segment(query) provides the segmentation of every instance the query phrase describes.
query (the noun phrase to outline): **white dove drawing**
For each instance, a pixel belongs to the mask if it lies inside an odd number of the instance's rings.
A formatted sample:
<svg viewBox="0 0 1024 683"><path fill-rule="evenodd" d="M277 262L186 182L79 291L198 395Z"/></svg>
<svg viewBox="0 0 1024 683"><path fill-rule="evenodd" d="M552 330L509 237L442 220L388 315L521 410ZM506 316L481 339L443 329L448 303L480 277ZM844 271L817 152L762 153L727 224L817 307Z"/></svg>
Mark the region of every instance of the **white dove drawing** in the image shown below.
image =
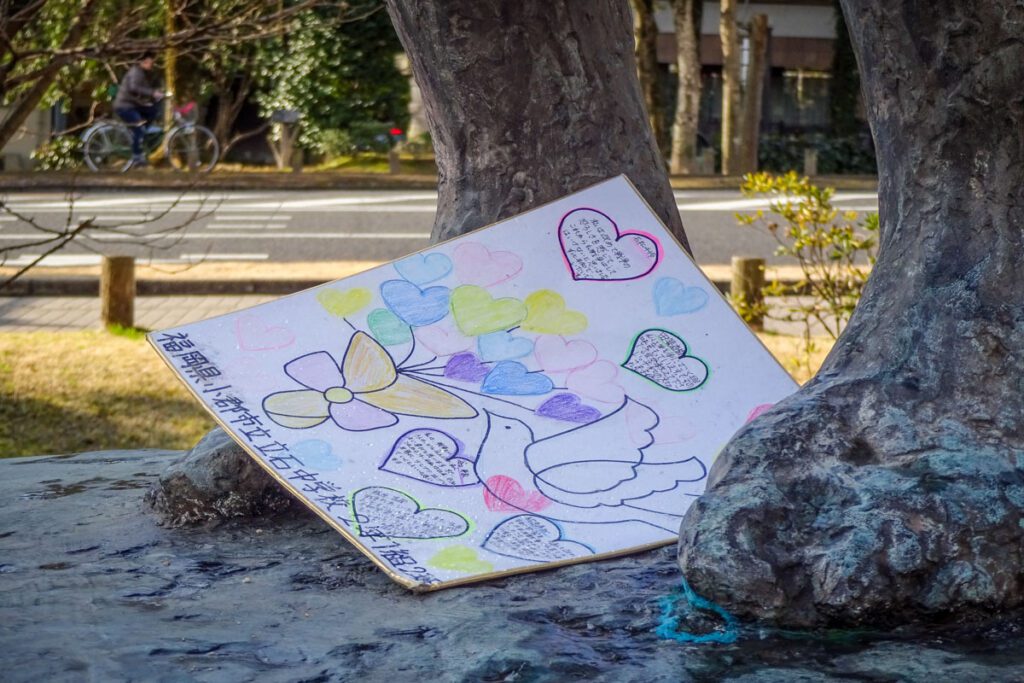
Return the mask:
<svg viewBox="0 0 1024 683"><path fill-rule="evenodd" d="M596 421L538 440L524 421L483 410L488 421L486 435L479 449L474 467L479 480L493 496L511 507L558 521L585 523L643 522L676 534L682 516L664 510L684 510L684 495L676 490L681 482L698 482L707 475L706 468L697 457L680 458L674 448L658 448L651 433L659 422L657 413L627 396L619 408ZM518 483L522 490L511 496L493 482L506 482L510 479Z"/></svg>

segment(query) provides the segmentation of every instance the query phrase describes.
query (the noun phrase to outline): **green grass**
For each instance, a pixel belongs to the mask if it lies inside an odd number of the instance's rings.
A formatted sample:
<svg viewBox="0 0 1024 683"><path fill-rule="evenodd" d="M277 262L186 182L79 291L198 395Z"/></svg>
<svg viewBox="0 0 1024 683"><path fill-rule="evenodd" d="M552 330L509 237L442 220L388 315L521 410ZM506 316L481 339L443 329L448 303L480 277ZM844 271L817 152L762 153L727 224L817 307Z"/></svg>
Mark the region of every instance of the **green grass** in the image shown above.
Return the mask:
<svg viewBox="0 0 1024 683"><path fill-rule="evenodd" d="M192 446L214 423L151 349L138 330L124 330L117 334L98 332L38 333L0 333L0 457L51 454L105 449L160 448L183 449Z"/></svg>

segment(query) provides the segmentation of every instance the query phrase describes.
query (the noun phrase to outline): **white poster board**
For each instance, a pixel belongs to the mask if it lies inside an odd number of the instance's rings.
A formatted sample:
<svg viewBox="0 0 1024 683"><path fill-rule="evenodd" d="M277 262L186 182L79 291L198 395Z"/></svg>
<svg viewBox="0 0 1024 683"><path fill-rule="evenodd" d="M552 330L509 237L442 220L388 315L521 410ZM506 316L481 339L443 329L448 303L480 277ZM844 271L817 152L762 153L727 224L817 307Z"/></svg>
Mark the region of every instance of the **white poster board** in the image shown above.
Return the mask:
<svg viewBox="0 0 1024 683"><path fill-rule="evenodd" d="M239 312L150 334L148 339L217 421L269 472L398 582L416 590L431 590L497 576L628 553L673 542L686 507L704 490L708 468L721 447L743 424L797 387L689 258L625 177L617 177L529 212L369 271Z"/></svg>

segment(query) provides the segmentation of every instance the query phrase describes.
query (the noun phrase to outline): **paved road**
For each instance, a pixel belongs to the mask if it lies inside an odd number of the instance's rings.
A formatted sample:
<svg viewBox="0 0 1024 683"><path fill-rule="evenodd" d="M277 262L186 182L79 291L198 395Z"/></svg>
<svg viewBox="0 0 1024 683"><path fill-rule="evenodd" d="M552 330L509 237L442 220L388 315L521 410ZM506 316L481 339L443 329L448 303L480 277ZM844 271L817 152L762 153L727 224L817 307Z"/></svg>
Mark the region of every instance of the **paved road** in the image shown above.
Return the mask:
<svg viewBox="0 0 1024 683"><path fill-rule="evenodd" d="M61 193L10 193L5 198L15 215L0 212L0 248L30 244L40 239L40 228L59 229L84 217L93 217L98 225L150 236L150 246L132 245L138 238L111 231L94 233L94 248L104 253L127 253L161 262L186 262L200 260L307 261L330 260L391 260L426 246L436 207L436 193L420 191L359 191L239 192L207 194L135 191L131 192L83 194L71 202ZM735 212L767 208L767 201L743 198L737 191L676 191L677 204L698 261L703 265L728 263L733 254L766 256L771 264L783 262L773 256L774 242L768 235L736 224ZM869 192L840 192L835 199L840 209L877 210L876 195ZM94 264L99 257L82 247L71 245L47 261L52 265ZM37 245L15 251L9 266L25 262L41 252Z"/></svg>

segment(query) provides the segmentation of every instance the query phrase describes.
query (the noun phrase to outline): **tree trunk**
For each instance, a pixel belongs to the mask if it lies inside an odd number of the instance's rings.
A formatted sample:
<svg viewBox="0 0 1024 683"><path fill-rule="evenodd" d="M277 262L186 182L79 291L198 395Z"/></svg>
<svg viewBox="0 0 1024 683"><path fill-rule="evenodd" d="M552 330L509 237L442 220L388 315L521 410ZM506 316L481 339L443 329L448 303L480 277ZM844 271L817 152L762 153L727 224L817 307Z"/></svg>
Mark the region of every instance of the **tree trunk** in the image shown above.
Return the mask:
<svg viewBox="0 0 1024 683"><path fill-rule="evenodd" d="M421 89L439 167L439 201L432 238L436 243L527 210L620 173L627 175L682 244L687 244L674 197L645 112L633 54L630 9L626 0L590 3L555 0L539 3L482 3L475 0L388 0L387 6Z"/></svg>
<svg viewBox="0 0 1024 683"><path fill-rule="evenodd" d="M635 55L639 79L654 136L660 150L668 150L668 141L664 101L661 92L658 75L657 44L658 31L654 15L654 0L630 0L633 9L634 27Z"/></svg>
<svg viewBox="0 0 1024 683"><path fill-rule="evenodd" d="M678 559L694 589L740 614L798 626L989 618L1001 611L1024 607L1024 442L1024 212L1024 7L1019 3L889 0L843 0L863 80L864 96L879 156L881 237L879 258L857 311L817 376L797 393L740 431L720 454L711 471L708 491L691 509L683 523Z"/></svg>
<svg viewBox="0 0 1024 683"><path fill-rule="evenodd" d="M672 133L670 169L673 174L691 174L697 171L697 139L701 93L701 70L699 46L702 0L674 0L675 31L677 46L677 66L678 78L677 101Z"/></svg>
<svg viewBox="0 0 1024 683"><path fill-rule="evenodd" d="M737 156L737 173L752 173L758 170L758 156L759 136L762 108L762 99L766 65L768 33L768 20L766 15L761 14L753 16L750 32L750 55L742 101L739 132L740 140Z"/></svg>
<svg viewBox="0 0 1024 683"><path fill-rule="evenodd" d="M736 157L738 146L740 99L741 95L740 76L740 55L736 17L736 0L721 0L719 28L723 55L722 78L721 145L721 170L723 175L729 175L737 172L737 162Z"/></svg>
<svg viewBox="0 0 1024 683"><path fill-rule="evenodd" d="M163 123L165 130L169 130L173 123L174 106L177 98L177 63L178 51L176 47L169 45L164 49L164 71L165 79L164 90L173 93L165 99L163 106ZM176 31L176 0L166 0L165 7L165 38L174 35Z"/></svg>
<svg viewBox="0 0 1024 683"><path fill-rule="evenodd" d="M0 151L6 146L18 131L26 119L37 107L60 72L70 62L67 57L57 56L45 69L41 71L30 88L18 98L0 123ZM61 50L67 50L77 47L93 19L99 6L99 0L84 0L76 18L61 44Z"/></svg>

